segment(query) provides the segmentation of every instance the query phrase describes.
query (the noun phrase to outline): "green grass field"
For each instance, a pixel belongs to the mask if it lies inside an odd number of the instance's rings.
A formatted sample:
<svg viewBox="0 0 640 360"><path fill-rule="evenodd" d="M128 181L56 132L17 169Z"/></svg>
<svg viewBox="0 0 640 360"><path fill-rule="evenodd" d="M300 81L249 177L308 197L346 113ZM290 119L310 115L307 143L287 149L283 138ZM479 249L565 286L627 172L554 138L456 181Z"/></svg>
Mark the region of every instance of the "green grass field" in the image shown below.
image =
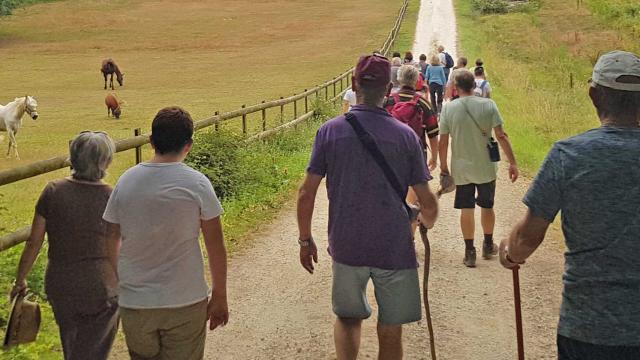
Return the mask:
<svg viewBox="0 0 640 360"><path fill-rule="evenodd" d="M534 174L553 142L600 125L595 112L587 95L588 83L597 54L616 49L639 52L640 42L634 30L638 23L640 13L636 13L634 21L620 22L611 19L612 8L638 7L636 0L588 0L578 9L576 1L556 0L541 1L539 7L531 6L524 11L500 15L481 16L473 11L470 0L456 0L460 41L463 54L467 56L471 63L478 57L482 57L489 73L496 100L504 118L520 164L530 176ZM569 87L572 76L574 87ZM626 20L628 15L620 15Z"/></svg>
<svg viewBox="0 0 640 360"><path fill-rule="evenodd" d="M131 136L135 127L147 131L154 113L163 106L177 104L186 107L196 119L280 96L287 96L325 81L353 66L358 56L379 47L393 24L402 1L358 0L347 4L336 1L267 1L258 3L246 1L223 2L219 0L175 2L69 0L17 9L14 16L0 18L0 50L3 56L0 65L0 104L26 93L38 97L40 117L37 122L25 119L25 126L18 136L22 161L0 157L0 170L66 152L68 139L83 129L106 130L117 139ZM244 245L243 239L260 224L275 215L277 208L287 201L304 172L312 139L320 119L265 143L252 145L243 152L244 166L265 169L252 185L244 185L242 192L223 201L225 236L231 250ZM68 175L67 169L0 187L0 235L29 223L38 194L48 180ZM0 353L0 359L61 359L57 330L48 304L43 303L44 313L43 328L37 343ZM121 120L107 119L103 101L106 94L99 68L101 59L108 56L115 57L125 73L125 86L115 91L126 103ZM1 254L0 260L0 293L8 292L22 245ZM133 152L118 154L106 180L115 184L119 175L134 162ZM45 256L41 256L29 280L31 287L42 297ZM404 27L400 39L411 44L418 7L414 0L408 16L413 23ZM270 127L280 123L278 108L268 112ZM5 298L0 299L0 328L7 315ZM249 115L250 129L258 130L259 118ZM239 131L239 121L234 121L221 127ZM329 115L334 111L325 104L323 113ZM285 114L290 118L293 109L287 108ZM144 148L145 158L150 155L149 148Z"/></svg>

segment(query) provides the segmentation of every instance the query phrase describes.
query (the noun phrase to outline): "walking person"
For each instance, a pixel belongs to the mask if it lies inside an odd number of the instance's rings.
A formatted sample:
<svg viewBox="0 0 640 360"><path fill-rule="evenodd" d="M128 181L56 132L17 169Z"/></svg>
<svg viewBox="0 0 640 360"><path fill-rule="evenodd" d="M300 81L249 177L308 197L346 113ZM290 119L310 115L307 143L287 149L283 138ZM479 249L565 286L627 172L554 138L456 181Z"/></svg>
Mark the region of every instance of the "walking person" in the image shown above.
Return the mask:
<svg viewBox="0 0 640 360"><path fill-rule="evenodd" d="M490 84L486 78L483 67L476 67L474 71L475 80L475 84L474 95L477 96L487 98L491 98L491 94L492 90Z"/></svg>
<svg viewBox="0 0 640 360"><path fill-rule="evenodd" d="M449 101L457 99L459 97L455 89L454 82L454 78L456 70L461 69L466 69L468 62L467 57L459 57L456 62L456 66L453 67L450 75L448 78L447 84L445 90L445 94L444 96L445 100Z"/></svg>
<svg viewBox="0 0 640 360"><path fill-rule="evenodd" d="M390 91L394 92L398 91L400 87L400 85L398 81L398 72L400 68L403 64L402 63L402 59L399 57L393 57L391 61L391 65L390 72L391 76L392 90Z"/></svg>
<svg viewBox="0 0 640 360"><path fill-rule="evenodd" d="M441 63L437 54L433 54L430 59L430 63L426 70L425 77L429 87L431 104L436 108L437 113L440 113L442 109L444 85L446 84L446 78L444 68Z"/></svg>
<svg viewBox="0 0 640 360"><path fill-rule="evenodd" d="M45 278L45 290L58 325L65 360L96 359L107 359L117 332L118 322L118 299L117 277L114 263L116 248L107 242L106 224L101 218L112 190L110 186L102 181L115 151L115 143L103 132L84 132L74 138L70 146L70 160L73 168L71 177L53 181L47 184L37 203L30 234L20 260L15 283L11 292L11 298L25 294L27 289L26 279L43 245L45 232L49 243L47 268Z"/></svg>
<svg viewBox="0 0 640 360"><path fill-rule="evenodd" d="M356 359L358 355L362 320L368 318L372 312L365 293L369 280L373 281L378 308L379 359L402 359L402 325L421 320L421 303L416 254L411 230L411 220L404 201L409 186L415 191L422 205L422 215L426 226L432 227L437 214L437 202L428 185L430 177L418 137L411 129L390 116L382 107L390 82L390 62L385 58L376 55L362 57L357 64L353 81L357 95L358 103L347 116L341 116L324 124L317 133L306 177L299 191L297 210L301 264L310 273L314 273L314 265L318 260L318 251L311 232L311 223L317 191L323 177L327 176L327 188L329 196L329 252L333 260L333 283L332 298L333 310L337 317L333 332L338 360ZM374 157L372 147L365 147L361 141L365 133L374 140L373 146L383 155ZM386 163L397 181L397 188L388 181L388 173L381 168L381 162Z"/></svg>
<svg viewBox="0 0 640 360"><path fill-rule="evenodd" d="M562 227L566 242L564 284L557 339L558 360L598 360L605 359L628 360L640 359L640 313L638 305L640 290L640 243L637 238L640 224L640 113L640 57L629 52L615 51L601 56L594 67L589 94L601 123L600 127L558 142L551 149L523 200L528 208L526 215L514 228L509 238L501 243L500 256L503 266L510 268L523 264L542 242L549 226L554 220L558 212L562 212Z"/></svg>
<svg viewBox="0 0 640 360"><path fill-rule="evenodd" d="M444 69L445 75L445 85L448 81L451 72L455 65L453 58L450 54L445 51L445 47L441 45L440 44L437 48L438 57Z"/></svg>
<svg viewBox="0 0 640 360"><path fill-rule="evenodd" d="M220 217L223 211L210 182L203 174L181 163L192 148L193 122L189 113L177 106L159 110L153 121L150 139L155 154L151 161L139 164L128 170L121 176L107 205L104 215L114 241L122 235L122 244L118 261L121 316L126 342L132 359L167 359L186 360L203 359L207 319L211 330L228 322L226 286L226 254ZM213 286L210 297L204 270L203 257L199 239L200 230L203 234Z"/></svg>
<svg viewBox="0 0 640 360"><path fill-rule="evenodd" d="M460 98L455 101L447 103L443 109L440 120L440 137L439 141L441 173L453 175L456 187L454 207L461 210L460 224L465 245L465 254L463 262L467 267L476 267L476 250L474 244L475 222L475 206L481 207L481 223L484 235L482 250L483 258L488 259L497 254L497 247L493 241L493 234L495 221L494 200L496 190L497 164L496 160L497 144L492 143L491 133L494 133L509 162L509 175L512 182L518 179L518 170L515 157L508 137L503 128L503 121L494 100L474 96L475 78L468 70L456 70L455 85ZM452 141L451 158L451 172L447 160L450 139ZM489 152L488 147L491 143L493 152Z"/></svg>
<svg viewBox="0 0 640 360"><path fill-rule="evenodd" d="M408 51L409 52L406 52L403 60L403 64L407 64L415 66L417 66L417 64L414 60L414 58L412 52Z"/></svg>
<svg viewBox="0 0 640 360"><path fill-rule="evenodd" d="M342 108L342 113L346 113L351 110L351 109L355 104L356 106L356 99L355 90L354 92L352 88L348 88L350 89L347 89L343 97Z"/></svg>
<svg viewBox="0 0 640 360"><path fill-rule="evenodd" d="M421 54L419 57L419 64L418 62L420 73L424 76L426 69L428 65L427 61L427 57L425 54Z"/></svg>

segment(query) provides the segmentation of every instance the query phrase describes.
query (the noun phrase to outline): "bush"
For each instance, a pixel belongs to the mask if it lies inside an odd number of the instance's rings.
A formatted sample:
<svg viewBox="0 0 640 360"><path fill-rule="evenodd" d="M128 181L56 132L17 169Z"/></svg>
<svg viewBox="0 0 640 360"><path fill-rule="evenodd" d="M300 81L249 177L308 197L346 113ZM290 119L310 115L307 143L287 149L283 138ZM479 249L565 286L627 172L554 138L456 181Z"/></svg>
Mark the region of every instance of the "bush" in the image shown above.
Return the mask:
<svg viewBox="0 0 640 360"><path fill-rule="evenodd" d="M509 6L509 2L506 0L472 0L472 5L475 10L483 14L498 13L507 13Z"/></svg>

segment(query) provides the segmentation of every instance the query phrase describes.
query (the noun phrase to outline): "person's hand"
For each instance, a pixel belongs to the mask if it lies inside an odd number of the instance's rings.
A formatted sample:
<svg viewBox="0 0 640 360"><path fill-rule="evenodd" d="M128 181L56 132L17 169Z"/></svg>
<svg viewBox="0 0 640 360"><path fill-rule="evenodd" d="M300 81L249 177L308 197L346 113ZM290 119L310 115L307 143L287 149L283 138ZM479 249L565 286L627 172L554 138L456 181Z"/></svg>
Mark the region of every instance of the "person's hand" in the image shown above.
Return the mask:
<svg viewBox="0 0 640 360"><path fill-rule="evenodd" d="M509 269L519 268L520 265L524 264L524 262L520 263L517 263L510 260L507 256L508 255L507 250L507 246L506 241L503 240L500 244L499 249L499 256L501 265L506 268Z"/></svg>
<svg viewBox="0 0 640 360"><path fill-rule="evenodd" d="M214 292L209 300L207 307L207 317L209 321L209 326L210 330L214 330L219 326L224 326L228 323L229 319L229 314L226 294L216 295Z"/></svg>
<svg viewBox="0 0 640 360"><path fill-rule="evenodd" d="M513 164L510 164L509 167L508 172L509 170L509 177L512 183L513 183L518 179L519 175L519 171L517 165Z"/></svg>
<svg viewBox="0 0 640 360"><path fill-rule="evenodd" d="M317 248L315 242L311 237L309 246L300 246L300 262L304 269L307 270L312 275L314 271L314 267L313 263L317 264L318 260Z"/></svg>
<svg viewBox="0 0 640 360"><path fill-rule="evenodd" d="M437 167L438 163L436 158L431 158L428 163L428 166L430 171L434 171Z"/></svg>
<svg viewBox="0 0 640 360"><path fill-rule="evenodd" d="M10 299L12 299L19 295L23 296L26 295L27 290L28 288L26 280L21 280L23 281L16 281L10 293Z"/></svg>
<svg viewBox="0 0 640 360"><path fill-rule="evenodd" d="M441 174L450 175L450 172L447 165L445 164L441 164L440 168L440 172Z"/></svg>

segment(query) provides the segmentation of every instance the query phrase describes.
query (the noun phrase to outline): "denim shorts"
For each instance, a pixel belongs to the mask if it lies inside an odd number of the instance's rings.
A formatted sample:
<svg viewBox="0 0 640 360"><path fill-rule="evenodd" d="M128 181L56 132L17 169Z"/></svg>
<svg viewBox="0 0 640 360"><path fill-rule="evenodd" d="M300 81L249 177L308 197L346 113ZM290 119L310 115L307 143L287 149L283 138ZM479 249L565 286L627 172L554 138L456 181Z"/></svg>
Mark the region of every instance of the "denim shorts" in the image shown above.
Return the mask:
<svg viewBox="0 0 640 360"><path fill-rule="evenodd" d="M387 270L370 267L354 267L338 263L333 261L333 270L332 301L333 311L339 318L356 319L364 319L369 318L372 312L371 307L367 301L366 290L369 279L373 281L375 296L378 307L378 322L383 325L400 325L421 320L421 295L417 269Z"/></svg>

